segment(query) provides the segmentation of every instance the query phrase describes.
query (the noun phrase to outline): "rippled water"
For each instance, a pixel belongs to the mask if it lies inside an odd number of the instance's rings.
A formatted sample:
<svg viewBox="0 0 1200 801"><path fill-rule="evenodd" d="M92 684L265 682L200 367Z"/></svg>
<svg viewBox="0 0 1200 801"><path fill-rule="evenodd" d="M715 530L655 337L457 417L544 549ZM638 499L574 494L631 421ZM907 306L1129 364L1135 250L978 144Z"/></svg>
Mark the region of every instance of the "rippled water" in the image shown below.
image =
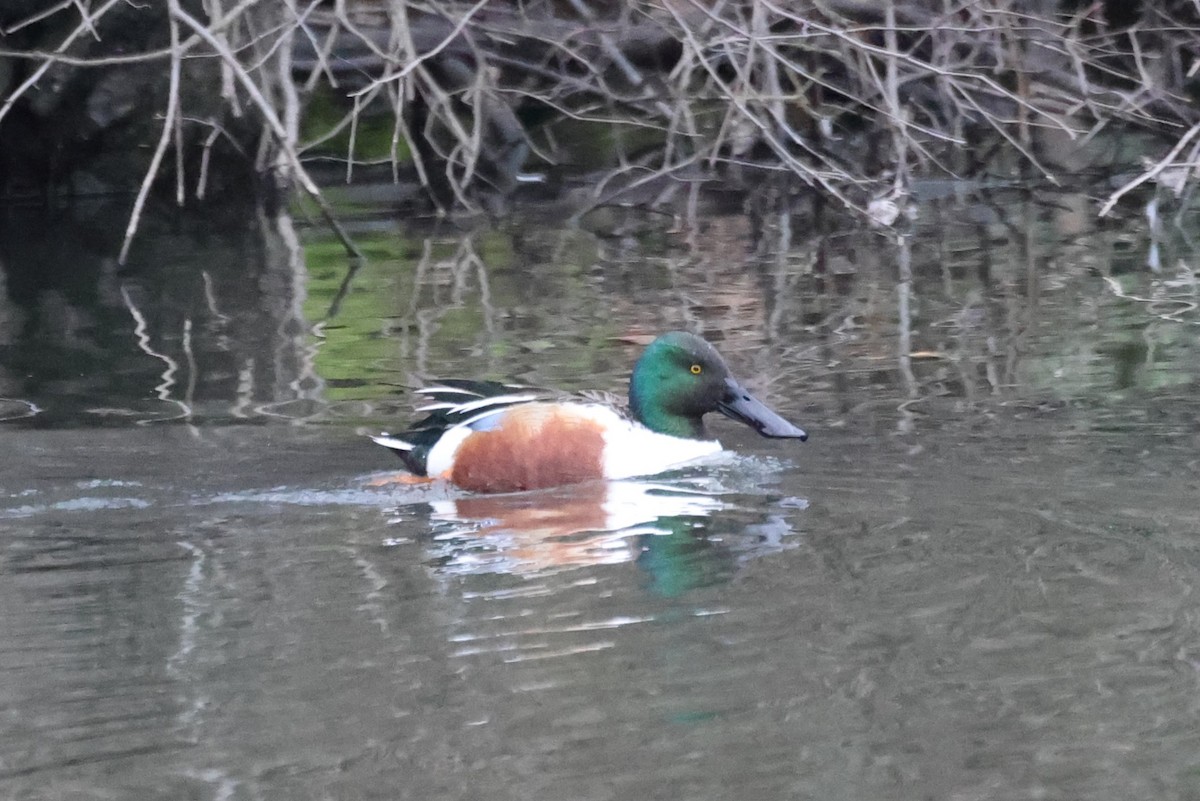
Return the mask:
<svg viewBox="0 0 1200 801"><path fill-rule="evenodd" d="M1182 236L1153 243L1137 218L1095 229L1074 198L1016 196L926 203L907 248L869 230L816 235L713 210L698 237L654 216L575 229L542 223L462 230L400 226L380 217L355 225L371 259L350 277L335 245L284 220L182 221L150 233L129 269L116 269L103 215L63 228L9 211L0 249L0 438L0 796L20 799L627 798L1200 798L1200 399L1196 256ZM766 441L730 422L713 424L737 456L651 480L492 498L387 482L396 461L360 436L409 414L403 388L442 373L513 379L568 388L619 389L644 337L679 326L711 336L749 386L813 435L807 444ZM1154 244L1160 272L1144 266Z"/></svg>

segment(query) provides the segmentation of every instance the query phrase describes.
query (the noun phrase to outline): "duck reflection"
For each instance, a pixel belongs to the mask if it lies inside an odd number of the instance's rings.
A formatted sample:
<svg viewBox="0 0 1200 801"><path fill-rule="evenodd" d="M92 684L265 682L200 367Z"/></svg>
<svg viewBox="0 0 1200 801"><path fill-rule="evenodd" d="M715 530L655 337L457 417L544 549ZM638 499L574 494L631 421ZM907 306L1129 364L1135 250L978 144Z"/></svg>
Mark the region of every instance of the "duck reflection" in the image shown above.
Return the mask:
<svg viewBox="0 0 1200 801"><path fill-rule="evenodd" d="M434 538L438 569L452 573L495 573L530 574L589 566L635 562L652 574L685 562L696 568L698 560L730 561L707 535L709 517L730 505L721 498L693 485L621 481L584 484L552 491L468 497L432 502L431 521L440 528ZM728 572L711 566L698 569L708 575Z"/></svg>

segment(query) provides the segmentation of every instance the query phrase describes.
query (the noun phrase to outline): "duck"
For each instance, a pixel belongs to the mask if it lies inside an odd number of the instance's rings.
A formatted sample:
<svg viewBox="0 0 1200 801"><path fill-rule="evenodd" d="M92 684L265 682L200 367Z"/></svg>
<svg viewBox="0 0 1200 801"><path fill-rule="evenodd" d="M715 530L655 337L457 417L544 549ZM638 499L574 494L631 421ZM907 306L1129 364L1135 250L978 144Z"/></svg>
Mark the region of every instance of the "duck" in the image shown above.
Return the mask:
<svg viewBox="0 0 1200 801"><path fill-rule="evenodd" d="M416 410L428 414L403 433L371 435L371 440L398 455L407 471L419 480L444 479L463 490L481 493L521 492L599 480L618 480L660 474L722 453L722 444L708 433L703 416L713 411L751 427L764 437L807 440L807 433L752 396L734 376L714 346L696 334L676 330L657 337L643 350L632 371L626 404L609 392L568 393L503 382L446 378L414 391L429 402Z"/></svg>

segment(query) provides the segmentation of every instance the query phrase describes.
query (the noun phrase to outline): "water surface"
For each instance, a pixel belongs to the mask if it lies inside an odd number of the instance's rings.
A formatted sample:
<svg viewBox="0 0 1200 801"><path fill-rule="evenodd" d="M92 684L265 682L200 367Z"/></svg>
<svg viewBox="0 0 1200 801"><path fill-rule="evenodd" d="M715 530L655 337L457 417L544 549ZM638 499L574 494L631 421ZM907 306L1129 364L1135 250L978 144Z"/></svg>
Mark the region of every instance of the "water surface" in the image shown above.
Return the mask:
<svg viewBox="0 0 1200 801"><path fill-rule="evenodd" d="M980 194L926 202L905 244L868 229L809 234L799 218L761 222L710 207L697 231L658 215L623 214L575 228L528 217L499 227L402 224L381 213L354 223L370 260L350 276L336 244L287 220L245 214L153 224L126 269L112 262L117 226L103 213L68 221L7 209L0 253L0 430L7 458L0 463L0 787L5 797L214 799L395 798L1179 798L1200 798L1200 604L1200 400L1196 255L1181 232L1156 241L1137 216L1098 229L1078 196ZM570 388L620 389L645 338L674 327L710 336L750 388L813 435L808 444L766 441L726 420L713 427L737 456L649 481L474 499L443 487L383 484L397 463L360 435L407 418L406 388L437 375L476 375Z"/></svg>

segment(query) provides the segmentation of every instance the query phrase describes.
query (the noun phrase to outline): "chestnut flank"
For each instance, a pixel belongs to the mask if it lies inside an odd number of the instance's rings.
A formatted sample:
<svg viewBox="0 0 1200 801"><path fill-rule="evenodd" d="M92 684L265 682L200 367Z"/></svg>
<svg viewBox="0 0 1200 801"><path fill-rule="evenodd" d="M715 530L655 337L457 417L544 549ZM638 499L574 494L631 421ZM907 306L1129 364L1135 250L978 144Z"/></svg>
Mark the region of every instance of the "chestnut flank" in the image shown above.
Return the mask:
<svg viewBox="0 0 1200 801"><path fill-rule="evenodd" d="M545 488L603 478L603 453L605 444L603 427L594 420L570 410L548 404L529 404L512 409L496 429L473 433L463 441L455 455L449 479L463 489L480 492L510 492Z"/></svg>

